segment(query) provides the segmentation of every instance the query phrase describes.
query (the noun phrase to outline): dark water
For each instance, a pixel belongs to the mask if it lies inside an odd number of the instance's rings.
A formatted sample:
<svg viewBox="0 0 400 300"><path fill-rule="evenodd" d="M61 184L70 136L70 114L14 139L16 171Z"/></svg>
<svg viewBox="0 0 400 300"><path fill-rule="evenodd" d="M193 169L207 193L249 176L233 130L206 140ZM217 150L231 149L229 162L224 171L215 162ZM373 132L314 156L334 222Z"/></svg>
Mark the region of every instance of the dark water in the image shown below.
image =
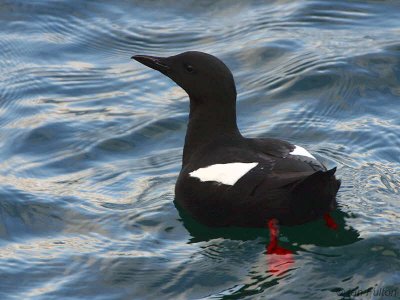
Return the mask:
<svg viewBox="0 0 400 300"><path fill-rule="evenodd" d="M2 0L0 7L0 299L340 299L377 299L400 297L400 135L400 1L270 1L268 5L260 1L21 1ZM134 54L172 55L187 50L207 51L223 59L233 71L238 87L238 124L246 136L281 137L305 147L329 167L338 166L337 173L343 183L337 198L342 207L333 216L341 226L338 231L329 230L320 220L303 226L281 228L281 244L294 252L294 262L284 273L270 273L265 247L268 242L268 231L239 229L219 230L206 228L179 214L173 203L175 181L180 168L182 148L188 115L188 101L184 92L163 76L129 59Z"/></svg>

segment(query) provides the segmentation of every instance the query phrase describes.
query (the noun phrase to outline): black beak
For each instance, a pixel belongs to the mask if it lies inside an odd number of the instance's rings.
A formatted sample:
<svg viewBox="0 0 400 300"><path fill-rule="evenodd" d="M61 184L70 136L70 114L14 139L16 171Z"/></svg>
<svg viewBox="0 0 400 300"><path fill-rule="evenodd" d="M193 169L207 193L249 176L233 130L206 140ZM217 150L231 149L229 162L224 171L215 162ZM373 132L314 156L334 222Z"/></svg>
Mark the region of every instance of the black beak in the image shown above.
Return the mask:
<svg viewBox="0 0 400 300"><path fill-rule="evenodd" d="M166 64L166 58L161 57L157 57L142 55L135 55L130 58L133 59L155 70L157 70L161 72L165 72L171 68Z"/></svg>

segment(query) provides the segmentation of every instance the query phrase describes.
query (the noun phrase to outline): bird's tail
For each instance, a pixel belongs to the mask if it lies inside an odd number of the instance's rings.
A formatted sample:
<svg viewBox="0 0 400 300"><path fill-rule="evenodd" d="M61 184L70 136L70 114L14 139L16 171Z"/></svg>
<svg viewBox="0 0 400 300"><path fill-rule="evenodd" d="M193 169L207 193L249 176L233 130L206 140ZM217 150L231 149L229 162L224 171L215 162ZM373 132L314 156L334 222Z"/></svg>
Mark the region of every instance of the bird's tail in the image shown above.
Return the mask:
<svg viewBox="0 0 400 300"><path fill-rule="evenodd" d="M324 214L336 208L336 195L341 182L335 178L336 167L327 171L318 171L307 177L295 185L292 189L293 200L291 207L293 214L300 220L308 221Z"/></svg>

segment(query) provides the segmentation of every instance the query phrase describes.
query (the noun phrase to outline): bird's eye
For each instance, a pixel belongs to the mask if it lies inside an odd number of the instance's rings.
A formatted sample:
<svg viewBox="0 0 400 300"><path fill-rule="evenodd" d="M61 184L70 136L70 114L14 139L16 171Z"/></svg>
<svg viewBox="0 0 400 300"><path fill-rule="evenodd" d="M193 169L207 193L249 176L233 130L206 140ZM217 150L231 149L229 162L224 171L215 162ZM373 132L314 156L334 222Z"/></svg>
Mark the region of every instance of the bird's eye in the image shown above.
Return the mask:
<svg viewBox="0 0 400 300"><path fill-rule="evenodd" d="M193 68L191 65L186 65L186 69L189 73L193 72L194 69Z"/></svg>

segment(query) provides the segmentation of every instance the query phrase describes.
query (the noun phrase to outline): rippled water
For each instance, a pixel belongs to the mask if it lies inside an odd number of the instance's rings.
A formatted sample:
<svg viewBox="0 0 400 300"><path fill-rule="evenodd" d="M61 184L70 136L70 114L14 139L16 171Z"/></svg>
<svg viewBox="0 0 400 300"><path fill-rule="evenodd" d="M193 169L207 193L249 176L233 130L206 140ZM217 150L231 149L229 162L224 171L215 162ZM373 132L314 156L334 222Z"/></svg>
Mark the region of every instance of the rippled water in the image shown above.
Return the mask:
<svg viewBox="0 0 400 300"><path fill-rule="evenodd" d="M269 1L150 1L5 1L0 4L0 299L266 299L341 299L388 299L378 291L391 291L393 298L400 297L400 154L400 1ZM337 232L327 229L321 220L301 226L281 228L281 244L294 252L294 263L283 273L270 272L265 246L268 242L268 231L252 229L214 229L203 227L178 211L174 205L174 184L180 169L182 148L188 115L188 103L186 94L167 78L129 59L132 54L173 55L187 50L206 51L223 59L234 73L238 88L238 123L244 135L278 137L306 147L329 167L337 166L342 185L337 198L342 207L333 216L341 226Z"/></svg>

